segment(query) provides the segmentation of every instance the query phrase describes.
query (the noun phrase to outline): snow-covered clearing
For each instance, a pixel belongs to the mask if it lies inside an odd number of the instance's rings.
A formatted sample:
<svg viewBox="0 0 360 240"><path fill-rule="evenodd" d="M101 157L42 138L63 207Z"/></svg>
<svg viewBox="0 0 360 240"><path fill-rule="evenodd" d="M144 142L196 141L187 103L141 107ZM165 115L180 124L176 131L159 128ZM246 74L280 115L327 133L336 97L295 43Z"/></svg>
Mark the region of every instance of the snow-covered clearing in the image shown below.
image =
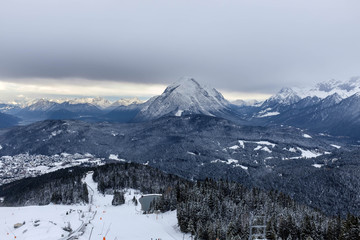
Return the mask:
<svg viewBox="0 0 360 240"><path fill-rule="evenodd" d="M273 148L277 145L268 141L259 141L255 143L258 143L256 144L263 145L268 145L272 147Z"/></svg>
<svg viewBox="0 0 360 240"><path fill-rule="evenodd" d="M257 117L262 118L266 117L275 116L281 114L278 112L269 112L262 114Z"/></svg>
<svg viewBox="0 0 360 240"><path fill-rule="evenodd" d="M182 115L183 111L184 110L179 110L175 113L175 117L176 116L180 117Z"/></svg>
<svg viewBox="0 0 360 240"><path fill-rule="evenodd" d="M72 236L77 235L79 240L98 239L107 239L116 240L125 239L129 240L172 239L190 239L189 235L181 233L177 224L176 211L169 212L161 214L152 214L146 215L142 214L140 204L134 205L131 200L134 196L138 199L142 196L137 190L130 189L125 193L126 203L120 206L111 206L113 195L102 195L97 190L97 184L92 179L92 174L88 174L84 181L88 184L89 194L89 198L92 203L85 205L58 205L15 207L0 207L0 240L16 239L37 240L68 239L69 233L63 230L69 223L73 231ZM13 224L26 222L24 225L15 229Z"/></svg>
<svg viewBox="0 0 360 240"><path fill-rule="evenodd" d="M248 170L248 167L238 164L234 164L236 165L233 165L233 167L240 167L245 170Z"/></svg>
<svg viewBox="0 0 360 240"><path fill-rule="evenodd" d="M240 146L236 145L229 147L229 149L235 150L240 148Z"/></svg>
<svg viewBox="0 0 360 240"><path fill-rule="evenodd" d="M244 149L245 147L244 141L242 140L238 140L240 146Z"/></svg>
<svg viewBox="0 0 360 240"><path fill-rule="evenodd" d="M123 159L119 159L118 156L119 155L111 154L109 156L110 161L111 160L120 161L124 162L127 160Z"/></svg>
<svg viewBox="0 0 360 240"><path fill-rule="evenodd" d="M311 136L307 134L303 134L303 137L306 138L313 138Z"/></svg>
<svg viewBox="0 0 360 240"><path fill-rule="evenodd" d="M306 158L315 158L320 156L324 154L314 150L305 150L299 147L297 147L297 150L301 152L301 156L288 158L284 158L283 160L293 159Z"/></svg>
<svg viewBox="0 0 360 240"><path fill-rule="evenodd" d="M238 140L239 145L235 145L230 147L228 147L228 149L235 150L241 148L245 149L245 143L250 143L255 144L262 145L262 146L258 146L254 149L255 151L260 150L263 146L263 145L271 146L273 148L277 145L268 141L252 141L242 140ZM261 149L268 152L271 152L269 148L266 147L266 148ZM226 148L222 150L226 151Z"/></svg>
<svg viewBox="0 0 360 240"><path fill-rule="evenodd" d="M227 164L229 164L236 163L234 164L238 163L238 160L234 159L228 159L227 162Z"/></svg>
<svg viewBox="0 0 360 240"><path fill-rule="evenodd" d="M306 158L315 158L322 155L323 154L315 151L305 150L301 148L298 147L297 149L302 153L301 157Z"/></svg>
<svg viewBox="0 0 360 240"><path fill-rule="evenodd" d="M265 147L259 145L259 147L258 145L255 149L254 147L254 151L256 151L260 150L265 151L271 153L272 152L267 146L263 146Z"/></svg>
<svg viewBox="0 0 360 240"><path fill-rule="evenodd" d="M341 146L333 144L330 145L333 147L339 149L341 148Z"/></svg>
<svg viewBox="0 0 360 240"><path fill-rule="evenodd" d="M189 152L188 150L187 154L196 156L197 154L193 152Z"/></svg>
<svg viewBox="0 0 360 240"><path fill-rule="evenodd" d="M316 168L320 168L324 166L324 164L312 164L312 166Z"/></svg>
<svg viewBox="0 0 360 240"><path fill-rule="evenodd" d="M286 150L290 152L296 153L297 150L293 147L288 148L290 149L284 148L282 149L285 150Z"/></svg>

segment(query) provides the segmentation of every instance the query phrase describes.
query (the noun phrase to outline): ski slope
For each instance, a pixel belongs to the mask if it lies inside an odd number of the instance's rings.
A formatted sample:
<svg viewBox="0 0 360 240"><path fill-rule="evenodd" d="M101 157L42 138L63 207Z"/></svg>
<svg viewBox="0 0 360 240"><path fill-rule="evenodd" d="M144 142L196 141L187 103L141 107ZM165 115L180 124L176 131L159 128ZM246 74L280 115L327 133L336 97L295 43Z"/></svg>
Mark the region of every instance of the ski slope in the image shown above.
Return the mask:
<svg viewBox="0 0 360 240"><path fill-rule="evenodd" d="M92 173L89 173L84 180L88 185L90 203L86 205L58 205L15 207L0 207L0 240L17 239L35 240L68 239L78 239L82 240L97 239L101 240L105 239L118 240L147 240L156 239L169 240L176 239L180 240L185 239L191 239L190 235L181 233L177 224L176 211L169 212L161 214L150 214L146 215L142 214L140 203L136 207L131 200L135 196L138 200L141 196L138 190L128 189L125 195L126 203L120 206L111 206L113 195L102 195L97 190L97 184L92 179ZM62 229L70 224L72 230L72 234ZM26 222L23 226L15 229L14 224Z"/></svg>

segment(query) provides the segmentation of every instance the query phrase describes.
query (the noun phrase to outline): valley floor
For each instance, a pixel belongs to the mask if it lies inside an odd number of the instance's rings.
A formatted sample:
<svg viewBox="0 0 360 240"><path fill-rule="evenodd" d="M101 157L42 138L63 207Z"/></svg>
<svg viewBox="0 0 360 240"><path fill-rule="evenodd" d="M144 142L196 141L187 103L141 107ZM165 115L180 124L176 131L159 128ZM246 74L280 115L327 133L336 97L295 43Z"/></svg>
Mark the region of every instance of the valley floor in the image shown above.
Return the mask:
<svg viewBox="0 0 360 240"><path fill-rule="evenodd" d="M161 214L150 214L146 215L142 214L140 203L136 207L132 201L132 197L140 198L141 194L137 191L132 189L127 191L125 195L126 203L120 206L111 206L113 195L102 195L97 190L97 185L92 179L92 175L90 172L84 180L88 185L90 204L86 205L58 205L15 207L0 207L0 240L17 239L31 240L70 239L77 239L86 240L90 239L133 240L177 239L175 240L190 239L189 235L181 233L177 224L176 211L169 212ZM70 225L73 232L69 238L69 232L62 229ZM25 224L17 228L13 228L16 223Z"/></svg>

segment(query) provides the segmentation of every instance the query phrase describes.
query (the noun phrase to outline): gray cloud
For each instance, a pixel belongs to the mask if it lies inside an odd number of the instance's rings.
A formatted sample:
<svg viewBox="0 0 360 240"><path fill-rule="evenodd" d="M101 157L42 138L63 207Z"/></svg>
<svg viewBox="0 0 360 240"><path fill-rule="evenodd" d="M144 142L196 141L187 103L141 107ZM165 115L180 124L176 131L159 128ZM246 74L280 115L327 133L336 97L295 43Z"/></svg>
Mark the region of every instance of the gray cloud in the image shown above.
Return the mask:
<svg viewBox="0 0 360 240"><path fill-rule="evenodd" d="M213 86L227 90L271 93L283 86L303 85L332 78L346 79L354 75L359 75L360 57L360 33L357 29L360 23L357 10L360 6L360 2L356 0L342 1L317 0L313 1L217 1L213 0L205 1L162 0L156 1L125 0L121 1L66 0L60 1L34 0L30 1L3 1L0 5L0 77L20 82L30 78L43 78L46 85L46 78L64 79L74 77L100 81L105 80L150 83L168 83L184 75L196 77Z"/></svg>

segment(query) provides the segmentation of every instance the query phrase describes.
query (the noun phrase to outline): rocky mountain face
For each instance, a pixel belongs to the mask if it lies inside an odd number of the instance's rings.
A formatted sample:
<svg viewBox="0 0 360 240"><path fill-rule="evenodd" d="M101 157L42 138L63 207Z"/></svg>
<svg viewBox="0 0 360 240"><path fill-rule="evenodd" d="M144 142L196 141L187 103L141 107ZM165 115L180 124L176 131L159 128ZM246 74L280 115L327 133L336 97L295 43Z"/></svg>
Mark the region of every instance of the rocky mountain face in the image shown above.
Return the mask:
<svg viewBox="0 0 360 240"><path fill-rule="evenodd" d="M218 116L229 115L232 111L230 107L230 103L215 89L208 88L200 85L194 78L183 78L167 87L163 93L159 96L150 100L150 102L144 106L136 117L136 120L140 121L157 119L163 116L179 116L189 114L201 114L211 116Z"/></svg>

